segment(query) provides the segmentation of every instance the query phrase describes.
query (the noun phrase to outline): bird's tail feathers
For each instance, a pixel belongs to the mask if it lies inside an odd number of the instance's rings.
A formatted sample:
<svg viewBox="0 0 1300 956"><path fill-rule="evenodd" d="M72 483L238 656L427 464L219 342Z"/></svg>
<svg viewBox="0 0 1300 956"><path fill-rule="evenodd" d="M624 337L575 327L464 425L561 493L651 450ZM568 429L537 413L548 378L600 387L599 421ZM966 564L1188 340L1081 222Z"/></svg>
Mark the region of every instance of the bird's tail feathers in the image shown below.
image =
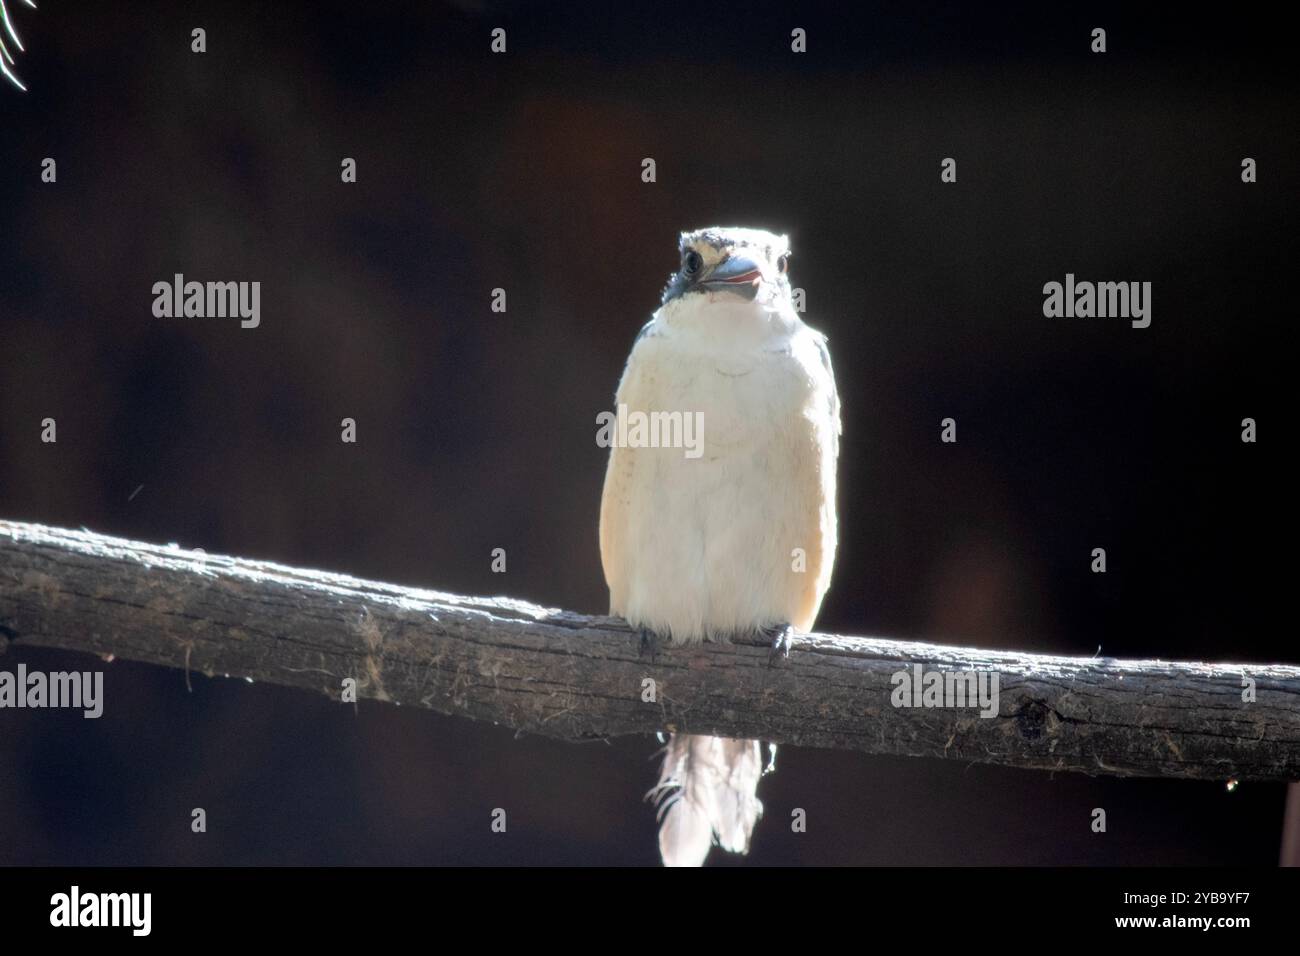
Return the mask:
<svg viewBox="0 0 1300 956"><path fill-rule="evenodd" d="M659 844L665 866L700 866L714 842L728 852L747 853L752 832L763 808L756 795L759 778L764 774L760 741L679 734L670 735L659 781L646 797L657 800L660 825Z"/></svg>

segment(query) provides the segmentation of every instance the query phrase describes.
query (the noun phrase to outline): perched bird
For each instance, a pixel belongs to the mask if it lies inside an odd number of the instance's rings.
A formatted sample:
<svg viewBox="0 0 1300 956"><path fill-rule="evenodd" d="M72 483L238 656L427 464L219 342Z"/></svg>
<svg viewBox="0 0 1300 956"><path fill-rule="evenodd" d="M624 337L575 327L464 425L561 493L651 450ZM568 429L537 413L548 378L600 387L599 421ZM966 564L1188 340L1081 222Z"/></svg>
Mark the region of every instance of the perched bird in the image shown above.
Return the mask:
<svg viewBox="0 0 1300 956"><path fill-rule="evenodd" d="M839 403L825 337L804 324L794 306L787 271L790 253L787 238L758 229L708 228L680 235L680 266L663 292L661 305L636 339L617 391L616 404L629 412L698 414L703 430L700 452L691 457L678 448L612 446L601 504L600 547L612 612L641 630L644 639L684 645L762 632L787 651L791 629L810 631L829 582L836 543L835 477L840 427ZM660 850L665 865L701 865L714 842L730 852L745 853L762 807L755 791L763 771L760 742L673 733L667 745L661 776L651 795L660 798Z"/></svg>
<svg viewBox="0 0 1300 956"><path fill-rule="evenodd" d="M26 92L26 88L10 68L15 65L15 61L8 48L8 41L6 37L11 40L19 52L25 51L23 45L14 26L7 7L7 0L0 0L0 71L14 86ZM28 6L35 10L35 3L31 0L21 0Z"/></svg>

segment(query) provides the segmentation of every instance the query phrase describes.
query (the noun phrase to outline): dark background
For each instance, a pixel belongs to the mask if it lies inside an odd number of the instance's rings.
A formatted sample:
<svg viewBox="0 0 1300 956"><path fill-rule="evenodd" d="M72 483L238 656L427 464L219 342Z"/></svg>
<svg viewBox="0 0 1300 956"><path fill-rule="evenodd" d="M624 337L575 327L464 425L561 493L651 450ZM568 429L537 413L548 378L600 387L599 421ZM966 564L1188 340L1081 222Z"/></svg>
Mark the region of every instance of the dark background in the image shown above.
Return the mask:
<svg viewBox="0 0 1300 956"><path fill-rule="evenodd" d="M1071 654L1296 662L1288 598L1293 558L1278 554L1293 478L1276 451L1291 441L1280 401L1295 307L1296 81L1288 36L1263 14L1047 4L1020 7L565 4L50 2L9 8L29 51L17 60L28 94L0 85L0 515L469 593L501 593L587 612L606 611L596 523L606 452L593 442L631 342L676 262L676 232L721 222L789 231L809 322L829 335L843 403L839 558L818 629ZM460 719L225 680L120 662L107 665L105 715L0 710L0 863L655 863L653 738L570 746ZM1275 863L1284 787L1091 778L784 747L749 860L752 864ZM190 279L262 281L262 321L153 318L151 285L178 272ZM1152 281L1153 323L1042 317L1043 283L1079 279ZM86 657L16 648L0 666L86 668ZM959 443L940 444L939 419L957 419ZM1107 28L1109 53L1088 52L1092 27ZM1107 548L1109 573L1089 573L1090 550ZM508 29L508 54L488 52L494 26ZM808 833L789 833L790 808L807 809ZM1239 441L1244 416L1259 420L1259 444ZM341 418L358 420L358 444L339 442ZM342 157L357 158L359 183L340 183ZM1090 832L1091 808L1108 809L1109 833ZM39 182L43 157L57 158L58 184ZM194 806L208 810L209 833L189 832ZM789 52L794 26L808 30L808 54ZM958 183L941 184L939 162L957 158ZM1240 182L1244 156L1259 161L1259 183ZM192 27L207 29L208 53L190 53ZM58 444L40 443L42 418L57 419ZM488 830L496 806L509 811L508 834ZM494 547L508 550L508 574L490 573ZM488 309L496 286L508 290L508 313ZM657 159L658 183L640 182L645 156Z"/></svg>

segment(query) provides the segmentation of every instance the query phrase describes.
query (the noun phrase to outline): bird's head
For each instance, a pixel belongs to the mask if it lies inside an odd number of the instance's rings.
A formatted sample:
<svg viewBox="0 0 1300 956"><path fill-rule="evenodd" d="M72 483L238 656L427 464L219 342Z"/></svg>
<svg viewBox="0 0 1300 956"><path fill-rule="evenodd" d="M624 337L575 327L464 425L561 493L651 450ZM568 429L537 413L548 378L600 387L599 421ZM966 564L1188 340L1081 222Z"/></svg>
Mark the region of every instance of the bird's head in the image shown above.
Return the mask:
<svg viewBox="0 0 1300 956"><path fill-rule="evenodd" d="M791 293L787 273L790 251L787 237L763 230L743 228L714 227L683 233L680 238L680 265L663 291L662 305L667 306L676 300L726 303L753 302L768 311L784 311L790 300Z"/></svg>

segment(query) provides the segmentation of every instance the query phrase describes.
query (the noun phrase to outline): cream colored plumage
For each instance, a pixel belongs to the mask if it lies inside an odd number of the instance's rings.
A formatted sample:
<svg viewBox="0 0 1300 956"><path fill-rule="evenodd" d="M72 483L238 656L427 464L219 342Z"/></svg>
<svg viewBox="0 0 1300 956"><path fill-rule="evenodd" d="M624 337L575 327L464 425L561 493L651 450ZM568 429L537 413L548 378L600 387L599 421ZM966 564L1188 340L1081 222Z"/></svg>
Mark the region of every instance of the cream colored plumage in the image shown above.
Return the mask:
<svg viewBox="0 0 1300 956"><path fill-rule="evenodd" d="M835 470L839 430L838 400L824 337L803 324L793 307L785 267L789 247L784 237L758 230L714 228L682 235L683 265L665 291L663 303L634 345L615 400L630 411L702 413L702 455L691 459L680 448L612 447L601 506L600 537L602 561L611 597L611 612L678 645L787 625L809 631L828 585L836 543ZM730 851L745 852L761 807L755 792L762 769L760 743L677 734L670 740L657 793L663 797L660 842L665 864L700 864L713 840Z"/></svg>

